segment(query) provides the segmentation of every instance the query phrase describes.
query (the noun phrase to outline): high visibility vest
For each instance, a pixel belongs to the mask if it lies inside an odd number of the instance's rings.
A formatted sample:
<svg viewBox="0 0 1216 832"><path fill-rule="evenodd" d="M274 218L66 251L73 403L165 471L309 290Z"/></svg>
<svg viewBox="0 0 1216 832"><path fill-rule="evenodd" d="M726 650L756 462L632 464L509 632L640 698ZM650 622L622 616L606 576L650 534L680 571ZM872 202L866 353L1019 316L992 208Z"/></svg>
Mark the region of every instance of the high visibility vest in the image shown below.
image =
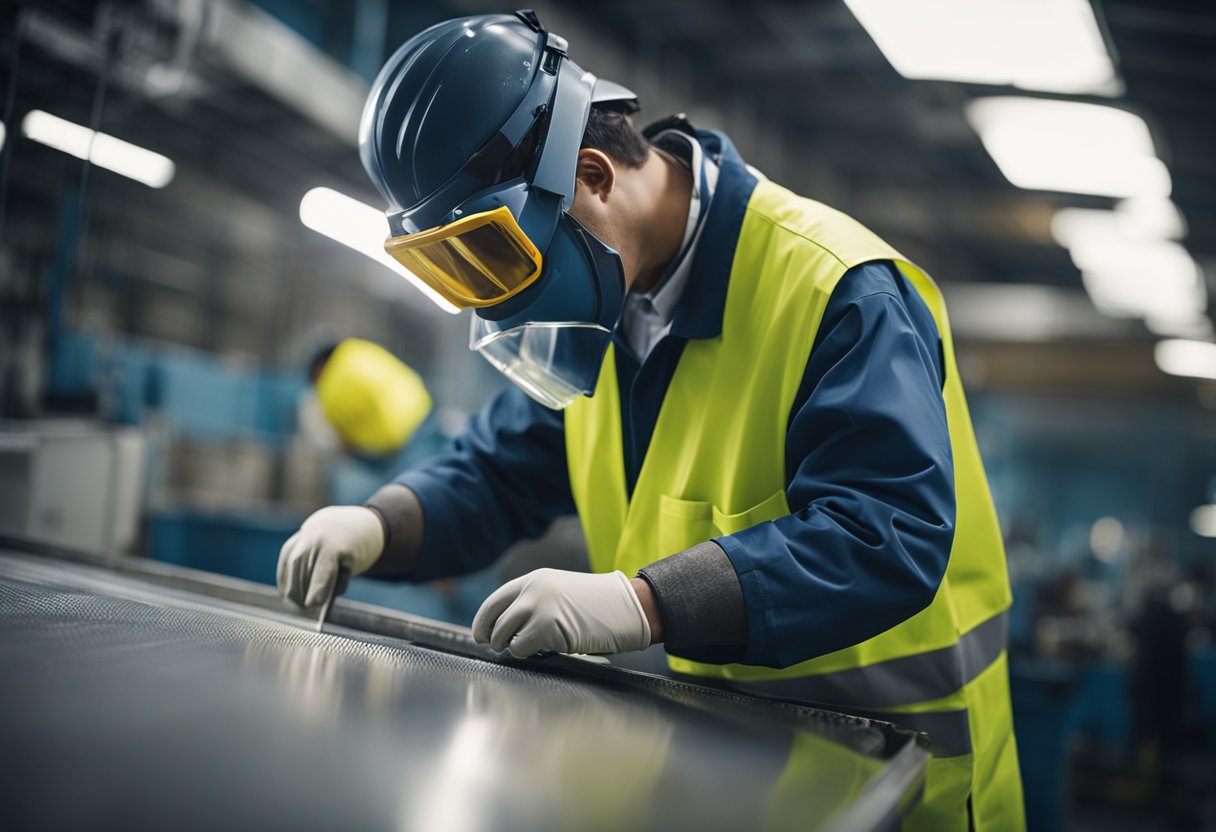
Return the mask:
<svg viewBox="0 0 1216 832"><path fill-rule="evenodd" d="M680 673L713 678L760 693L823 703L889 720L930 734L935 747L922 803L911 825L937 829L966 828L968 803L977 828L1021 828L1024 824L1005 660L1005 614L1011 599L1001 535L959 377L942 294L930 277L858 222L835 210L762 179L751 195L737 241L720 337L687 343L669 386L631 499L625 481L618 386L612 349L606 357L594 396L576 401L564 412L569 473L594 572L621 570L632 576L643 566L704 541L787 515L784 448L788 418L828 301L839 279L852 267L874 260L893 260L934 315L944 349L944 397L952 445L956 506L955 534L946 573L930 606L901 623L859 644L781 668L735 664L707 664L669 655L670 668Z"/></svg>

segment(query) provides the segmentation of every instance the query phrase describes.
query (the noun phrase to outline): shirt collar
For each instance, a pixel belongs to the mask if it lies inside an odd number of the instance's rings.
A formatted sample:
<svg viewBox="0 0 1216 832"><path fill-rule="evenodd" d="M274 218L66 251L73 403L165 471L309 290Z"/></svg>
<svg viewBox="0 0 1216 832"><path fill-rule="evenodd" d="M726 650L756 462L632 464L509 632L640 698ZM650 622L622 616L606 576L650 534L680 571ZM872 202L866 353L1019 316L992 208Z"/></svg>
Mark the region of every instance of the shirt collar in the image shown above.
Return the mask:
<svg viewBox="0 0 1216 832"><path fill-rule="evenodd" d="M679 299L671 329L671 334L688 339L710 339L721 334L730 274L740 232L747 206L758 179L748 168L726 135L717 131L697 130L697 138L700 148L718 165L718 179L700 231L700 240L694 250L687 284Z"/></svg>
<svg viewBox="0 0 1216 832"><path fill-rule="evenodd" d="M663 320L671 321L683 296L699 240L699 233L711 204L718 175L717 165L705 152L695 137L676 129L671 129L659 134L652 141L659 149L678 157L689 165L693 182L686 228L679 252L669 265L657 285L649 291L636 297L634 301L648 303Z"/></svg>

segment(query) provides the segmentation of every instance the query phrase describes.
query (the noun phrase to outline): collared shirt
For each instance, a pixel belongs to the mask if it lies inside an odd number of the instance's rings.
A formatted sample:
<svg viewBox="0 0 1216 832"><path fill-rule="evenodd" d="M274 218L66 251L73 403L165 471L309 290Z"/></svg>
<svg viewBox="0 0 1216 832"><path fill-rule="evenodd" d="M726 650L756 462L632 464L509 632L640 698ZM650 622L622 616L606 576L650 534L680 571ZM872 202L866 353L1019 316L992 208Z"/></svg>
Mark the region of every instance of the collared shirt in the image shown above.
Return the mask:
<svg viewBox="0 0 1216 832"><path fill-rule="evenodd" d="M675 128L661 133L651 141L667 155L674 157L686 165L693 179L685 231L680 248L655 287L644 293L630 292L626 297L620 326L625 340L636 358L643 361L659 341L668 333L678 305L687 284L700 235L718 177L718 165L706 155L695 138Z"/></svg>
<svg viewBox="0 0 1216 832"><path fill-rule="evenodd" d="M949 436L941 391L944 375L940 341L934 320L916 292L891 263L874 262L848 270L829 300L788 419L785 446L788 516L715 539L737 572L760 562L775 593L759 592L755 580L740 584L748 622L763 617L768 627L747 626L746 644L668 650L695 660L772 664L776 643L795 644L806 659L859 643L910 617L928 604L924 587L936 588L944 574L952 542L955 505ZM417 494L426 518L419 563L409 579L424 580L472 572L494 561L514 540L540 535L557 516L575 512L568 476L562 414L537 405L512 386L490 400L445 455L397 479ZM668 385L687 340L719 336L735 245L755 180L724 135L702 131L699 135L706 152L717 155L720 176L685 288L668 331L640 363L624 348L620 330L615 334L626 472L632 489Z"/></svg>

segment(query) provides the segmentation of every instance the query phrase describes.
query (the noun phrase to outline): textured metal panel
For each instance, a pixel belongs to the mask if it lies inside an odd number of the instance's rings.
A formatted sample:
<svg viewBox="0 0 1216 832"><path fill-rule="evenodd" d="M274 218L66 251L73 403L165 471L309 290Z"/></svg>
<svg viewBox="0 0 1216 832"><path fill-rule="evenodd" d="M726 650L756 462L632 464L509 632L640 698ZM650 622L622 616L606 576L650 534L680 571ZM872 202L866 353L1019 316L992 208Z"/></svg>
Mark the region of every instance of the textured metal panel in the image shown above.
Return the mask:
<svg viewBox="0 0 1216 832"><path fill-rule="evenodd" d="M265 611L73 567L0 555L0 734L5 752L5 815L20 829L118 828L437 829L480 830L813 828L847 810L887 769L890 738L860 722L845 734L825 716L822 732L740 709L731 716L696 701L698 688L680 685L661 696L567 672L538 672L526 664L490 662L353 631L318 634Z"/></svg>

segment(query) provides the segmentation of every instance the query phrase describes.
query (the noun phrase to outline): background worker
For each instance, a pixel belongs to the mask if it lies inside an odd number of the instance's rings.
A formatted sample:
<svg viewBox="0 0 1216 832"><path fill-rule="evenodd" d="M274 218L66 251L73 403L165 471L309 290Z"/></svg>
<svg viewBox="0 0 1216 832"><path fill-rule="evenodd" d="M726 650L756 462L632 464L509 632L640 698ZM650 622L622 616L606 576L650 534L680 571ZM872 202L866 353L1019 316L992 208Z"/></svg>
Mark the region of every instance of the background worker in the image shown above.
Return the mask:
<svg viewBox="0 0 1216 832"><path fill-rule="evenodd" d="M331 477L330 492L335 503L361 503L389 478L440 451L446 442L434 418L432 399L419 373L381 346L363 339L346 338L320 347L310 359L307 374L314 389L317 408L337 438L344 456Z"/></svg>
<svg viewBox="0 0 1216 832"><path fill-rule="evenodd" d="M1021 828L1023 819L1004 652L1004 614L1010 599L1001 540L964 399L941 295L930 278L857 222L819 203L798 197L750 171L726 137L672 117L638 133L628 116L638 105L629 90L584 73L530 13L451 20L418 34L392 57L375 84L360 127L364 165L390 205L388 251L450 302L474 310L472 345L518 385L491 400L449 452L382 488L365 506L331 506L308 519L279 565L283 592L298 603L319 604L332 592L338 568L417 581L469 571L493 560L514 540L538 534L558 515L579 512L594 574L541 569L502 586L486 600L473 624L474 638L523 658L541 650L613 654L664 642L673 672L760 693L830 704L930 732L936 752L912 826L939 829Z"/></svg>
<svg viewBox="0 0 1216 832"><path fill-rule="evenodd" d="M329 470L330 499L337 504L362 503L387 480L439 453L448 442L436 424L433 401L419 373L378 344L363 339L348 338L323 345L311 358L307 372L315 391L315 404L340 444L342 453ZM443 578L421 584L391 583L361 579L336 589L358 600L467 626L484 597L499 584L493 567L456 579Z"/></svg>

